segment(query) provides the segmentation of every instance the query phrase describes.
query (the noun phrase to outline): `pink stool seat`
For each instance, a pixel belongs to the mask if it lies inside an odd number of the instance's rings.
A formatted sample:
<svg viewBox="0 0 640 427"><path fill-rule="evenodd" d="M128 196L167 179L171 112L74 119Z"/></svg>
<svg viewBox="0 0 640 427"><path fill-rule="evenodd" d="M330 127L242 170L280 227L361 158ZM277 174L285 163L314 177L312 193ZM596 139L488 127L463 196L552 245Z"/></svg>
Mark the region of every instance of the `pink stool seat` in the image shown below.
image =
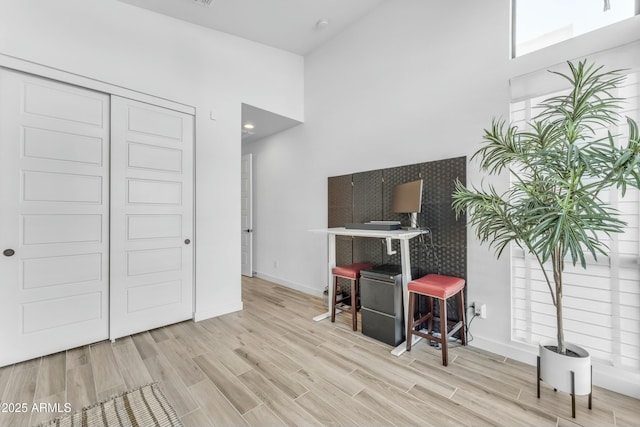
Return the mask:
<svg viewBox="0 0 640 427"><path fill-rule="evenodd" d="M332 269L332 275L350 279L356 279L360 277L360 271L373 267L373 264L363 263L355 263L350 265L342 266L337 266Z"/></svg>
<svg viewBox="0 0 640 427"><path fill-rule="evenodd" d="M446 299L460 292L465 287L465 280L460 278L435 274L430 274L412 281L408 285L409 292L413 292L441 299Z"/></svg>

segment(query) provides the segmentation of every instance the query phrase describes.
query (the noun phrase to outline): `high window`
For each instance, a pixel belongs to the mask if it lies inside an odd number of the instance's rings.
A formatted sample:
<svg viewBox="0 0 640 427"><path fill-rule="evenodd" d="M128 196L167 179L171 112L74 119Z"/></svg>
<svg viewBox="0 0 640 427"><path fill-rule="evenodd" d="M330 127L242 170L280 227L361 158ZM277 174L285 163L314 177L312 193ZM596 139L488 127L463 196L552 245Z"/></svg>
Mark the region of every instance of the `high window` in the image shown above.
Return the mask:
<svg viewBox="0 0 640 427"><path fill-rule="evenodd" d="M640 0L512 0L512 56L517 57L557 43L640 14Z"/></svg>

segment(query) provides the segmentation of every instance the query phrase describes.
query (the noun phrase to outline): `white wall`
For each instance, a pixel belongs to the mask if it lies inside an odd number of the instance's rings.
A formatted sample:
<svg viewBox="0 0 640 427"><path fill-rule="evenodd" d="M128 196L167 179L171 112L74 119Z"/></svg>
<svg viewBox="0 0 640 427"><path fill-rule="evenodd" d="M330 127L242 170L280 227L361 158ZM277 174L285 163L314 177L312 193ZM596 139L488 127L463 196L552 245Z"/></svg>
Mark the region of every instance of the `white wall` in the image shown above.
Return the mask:
<svg viewBox="0 0 640 427"><path fill-rule="evenodd" d="M282 134L247 145L244 150L255 153L255 268L258 274L295 288L319 295L326 285L327 237L307 231L327 226L327 177L356 172L473 154L479 146L483 129L495 114L508 114L509 9L506 1L427 2L419 0L388 1L331 42L305 58L305 124ZM497 262L490 251L469 238L469 299L487 303L490 315L487 320L474 322L474 336L486 336L501 342L509 341L509 265L506 259ZM469 169L469 181L479 182L478 172L472 163Z"/></svg>
<svg viewBox="0 0 640 427"><path fill-rule="evenodd" d="M83 0L0 0L0 53L186 104L196 108L196 270L196 318L200 319L241 309L240 262L240 137L241 103L245 102L299 120L303 120L303 61L302 57L173 19L112 0L89 1ZM210 111L214 111L217 121L210 120Z"/></svg>
<svg viewBox="0 0 640 427"><path fill-rule="evenodd" d="M305 123L287 132L246 145L242 150L254 153L255 183L255 267L257 274L295 288L319 295L327 284L326 270L327 252L326 237L307 231L327 226L327 178L331 176L473 154L480 147L483 131L495 116L508 117L509 77L540 69L597 50L640 36L638 20L634 18L618 27L561 44L541 53L532 54L514 61L509 59L510 2L506 0L439 2L419 0L389 0L329 43L305 58ZM480 244L470 230L468 240L468 300L487 304L488 319L476 319L472 324L473 345L533 364L538 349L511 343L511 325L510 264L507 256L497 261L491 251ZM499 189L508 186L508 176L489 178L479 172L475 161L468 166L468 183L492 182ZM596 380L613 388L615 384L596 376Z"/></svg>
<svg viewBox="0 0 640 427"><path fill-rule="evenodd" d="M426 2L421 0L390 0L329 43L305 58L305 123L287 132L247 145L243 150L254 152L255 194L255 268L258 274L319 295L326 285L327 237L307 231L327 226L327 177L355 172L429 161L472 154L479 146L483 129L495 114L508 114L509 9L507 1ZM474 326L474 335L482 331L503 341L509 339L509 323L504 321L509 304L509 266L505 259L498 262L486 248L479 248L475 240L469 239L469 297L488 303L490 317ZM469 181L479 182L478 173L472 164L469 170Z"/></svg>

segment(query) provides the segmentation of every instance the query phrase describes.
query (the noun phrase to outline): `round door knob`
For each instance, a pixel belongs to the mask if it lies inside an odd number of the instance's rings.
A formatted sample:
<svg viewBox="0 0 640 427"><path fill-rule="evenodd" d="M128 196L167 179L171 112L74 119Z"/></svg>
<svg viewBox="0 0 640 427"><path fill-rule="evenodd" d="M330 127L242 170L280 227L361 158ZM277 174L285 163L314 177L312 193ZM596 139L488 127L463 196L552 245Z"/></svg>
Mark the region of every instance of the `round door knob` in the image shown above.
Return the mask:
<svg viewBox="0 0 640 427"><path fill-rule="evenodd" d="M188 239L187 239L183 242L187 245L190 244L191 241Z"/></svg>
<svg viewBox="0 0 640 427"><path fill-rule="evenodd" d="M15 253L16 252L12 249L5 249L3 252L4 255L8 257L13 256Z"/></svg>

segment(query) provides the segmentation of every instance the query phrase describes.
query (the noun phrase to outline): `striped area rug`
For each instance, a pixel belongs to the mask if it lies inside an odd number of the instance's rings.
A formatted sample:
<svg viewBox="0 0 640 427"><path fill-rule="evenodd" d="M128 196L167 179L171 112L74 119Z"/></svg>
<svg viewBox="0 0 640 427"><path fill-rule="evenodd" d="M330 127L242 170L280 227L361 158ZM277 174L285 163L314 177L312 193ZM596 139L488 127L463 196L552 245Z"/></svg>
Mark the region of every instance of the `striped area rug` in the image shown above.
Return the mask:
<svg viewBox="0 0 640 427"><path fill-rule="evenodd" d="M145 427L149 426L166 427L182 427L182 424L156 382L124 393L103 402L98 403L83 409L75 414L66 416L53 420L41 425L48 427L80 427L84 426L91 427Z"/></svg>

